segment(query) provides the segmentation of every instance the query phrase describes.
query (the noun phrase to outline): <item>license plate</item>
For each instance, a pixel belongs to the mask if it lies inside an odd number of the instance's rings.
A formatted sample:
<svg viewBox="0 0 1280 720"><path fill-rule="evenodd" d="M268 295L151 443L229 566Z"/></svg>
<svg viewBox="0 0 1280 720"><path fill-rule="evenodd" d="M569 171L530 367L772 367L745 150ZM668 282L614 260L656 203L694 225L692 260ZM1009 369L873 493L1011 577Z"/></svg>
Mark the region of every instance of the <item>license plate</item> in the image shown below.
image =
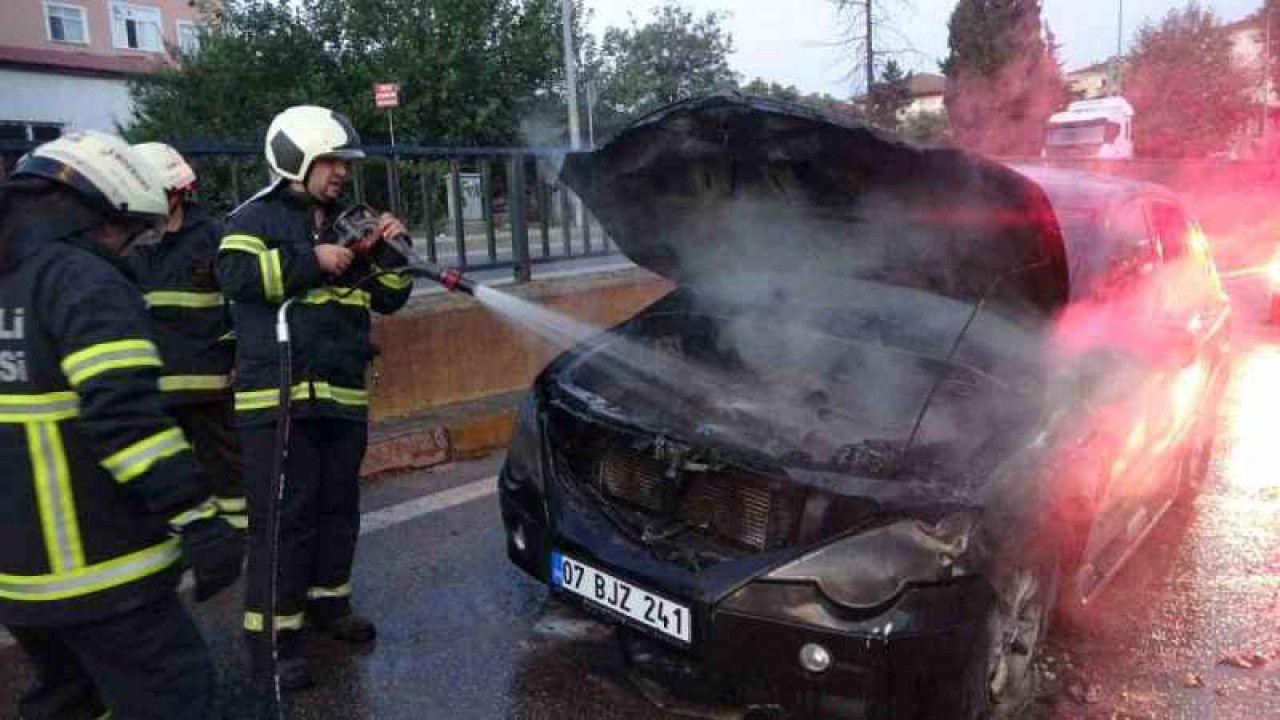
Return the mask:
<svg viewBox="0 0 1280 720"><path fill-rule="evenodd" d="M688 607L643 589L558 552L551 554L551 582L553 586L584 598L592 604L615 613L685 644L691 644L691 613Z"/></svg>

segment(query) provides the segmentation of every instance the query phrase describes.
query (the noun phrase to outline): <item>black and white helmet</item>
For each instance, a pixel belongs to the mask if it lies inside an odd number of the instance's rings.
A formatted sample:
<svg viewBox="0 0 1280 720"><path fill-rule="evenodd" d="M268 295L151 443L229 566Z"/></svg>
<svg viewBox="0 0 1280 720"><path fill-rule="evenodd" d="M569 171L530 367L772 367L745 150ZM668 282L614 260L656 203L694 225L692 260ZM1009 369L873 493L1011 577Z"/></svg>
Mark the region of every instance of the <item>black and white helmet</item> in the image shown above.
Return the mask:
<svg viewBox="0 0 1280 720"><path fill-rule="evenodd" d="M365 157L360 138L346 116L325 108L314 106L294 106L280 113L273 119L266 136L265 153L269 166L275 175L283 179L303 182L316 158L333 157L356 159Z"/></svg>
<svg viewBox="0 0 1280 720"><path fill-rule="evenodd" d="M168 203L162 180L148 162L122 138L95 131L77 131L39 146L22 158L14 168L13 175L40 177L66 185L91 204L107 214L148 223L162 223L168 218Z"/></svg>

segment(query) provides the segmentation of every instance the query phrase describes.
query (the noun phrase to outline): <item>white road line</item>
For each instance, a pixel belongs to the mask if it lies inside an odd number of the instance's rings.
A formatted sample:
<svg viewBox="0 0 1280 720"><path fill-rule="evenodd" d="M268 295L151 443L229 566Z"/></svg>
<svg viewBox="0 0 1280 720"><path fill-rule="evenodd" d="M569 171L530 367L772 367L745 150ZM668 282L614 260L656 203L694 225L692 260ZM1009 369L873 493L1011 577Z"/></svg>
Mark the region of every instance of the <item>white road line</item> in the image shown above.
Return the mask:
<svg viewBox="0 0 1280 720"><path fill-rule="evenodd" d="M421 497L362 515L361 535L367 535L405 523L429 514L453 508L497 493L497 476L492 476L450 489ZM0 627L0 648L12 646L16 641ZM192 588L192 581L189 574L183 577L179 590L186 590Z"/></svg>
<svg viewBox="0 0 1280 720"><path fill-rule="evenodd" d="M424 515L449 509L497 493L497 477L493 476L447 490L435 493L379 510L363 514L360 535L367 535L413 520Z"/></svg>

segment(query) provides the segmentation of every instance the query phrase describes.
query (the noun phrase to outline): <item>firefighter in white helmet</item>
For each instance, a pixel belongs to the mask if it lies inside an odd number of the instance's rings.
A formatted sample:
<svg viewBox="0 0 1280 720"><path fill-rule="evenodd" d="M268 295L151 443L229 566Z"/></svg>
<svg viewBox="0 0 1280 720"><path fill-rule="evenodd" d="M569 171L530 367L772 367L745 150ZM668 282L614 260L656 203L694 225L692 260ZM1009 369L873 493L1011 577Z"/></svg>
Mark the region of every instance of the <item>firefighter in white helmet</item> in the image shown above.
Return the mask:
<svg viewBox="0 0 1280 720"><path fill-rule="evenodd" d="M160 384L172 412L189 439L205 473L212 494L223 516L240 530L248 529L238 438L233 430L230 378L235 352L229 309L218 286L214 266L224 227L194 200L197 176L182 155L169 145L153 142L133 146L162 177L169 210L166 226L154 244L136 244L128 258L149 310L164 366Z"/></svg>
<svg viewBox="0 0 1280 720"><path fill-rule="evenodd" d="M320 107L299 106L281 112L271 124L265 139L265 155L276 181L230 215L216 264L221 288L231 302L238 347L234 400L245 460L245 477L250 519L249 566L245 622L253 665L266 668L265 616L272 606L264 571L271 550L263 519L269 507L278 410L279 373L275 329L277 310L286 298L297 298L288 317L292 336L292 418L280 522L278 594L274 620L279 640L279 680L283 689L300 689L312 683L302 649L304 627L350 643L366 643L375 639L375 625L352 611L351 568L359 530L359 469L366 449L368 396L364 379L373 351L370 341L370 311L390 314L407 302L413 282L402 274L382 274L372 261L334 243L330 225L351 171L351 161L363 157L360 139L345 116ZM384 213L376 231L379 239L406 233L399 219Z"/></svg>
<svg viewBox="0 0 1280 720"><path fill-rule="evenodd" d="M161 364L143 301L119 257L139 233L166 221L168 206L160 183L143 158L117 137L84 131L39 146L16 166L12 177L0 185L0 359L0 452L0 517L0 618L35 667L35 687L19 699L20 716L28 720L111 717L132 720L204 720L213 717L214 674L207 648L175 591L184 563L195 571L197 599L203 600L237 579L243 552L240 536L220 517L185 438L167 413L158 387Z"/></svg>

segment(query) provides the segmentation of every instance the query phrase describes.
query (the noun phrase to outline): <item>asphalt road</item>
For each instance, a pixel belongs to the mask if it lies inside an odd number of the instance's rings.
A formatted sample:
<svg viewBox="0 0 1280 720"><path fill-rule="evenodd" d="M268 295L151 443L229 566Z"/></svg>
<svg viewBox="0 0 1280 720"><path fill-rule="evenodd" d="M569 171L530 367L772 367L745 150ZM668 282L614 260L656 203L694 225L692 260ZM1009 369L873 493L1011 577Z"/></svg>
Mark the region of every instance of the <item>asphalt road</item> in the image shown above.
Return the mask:
<svg viewBox="0 0 1280 720"><path fill-rule="evenodd" d="M638 695L620 667L608 630L547 600L546 592L506 563L493 480L501 460L495 458L384 480L366 488L364 528L355 576L357 606L380 623L376 646L357 652L322 641L310 647L319 688L294 696L288 708L293 719L376 719L381 720L531 718L563 720L668 718ZM1280 471L1280 330L1260 325L1263 299L1253 280L1235 286L1237 319L1235 377L1223 416L1213 475L1193 509L1167 516L1102 600L1096 617L1081 627L1055 630L1048 650L1042 696L1031 714L1037 720L1119 718L1255 719L1280 717ZM245 683L237 588L195 610L220 666L227 718L254 718L255 702ZM0 636L0 718L16 718L14 699L30 679L20 653Z"/></svg>

